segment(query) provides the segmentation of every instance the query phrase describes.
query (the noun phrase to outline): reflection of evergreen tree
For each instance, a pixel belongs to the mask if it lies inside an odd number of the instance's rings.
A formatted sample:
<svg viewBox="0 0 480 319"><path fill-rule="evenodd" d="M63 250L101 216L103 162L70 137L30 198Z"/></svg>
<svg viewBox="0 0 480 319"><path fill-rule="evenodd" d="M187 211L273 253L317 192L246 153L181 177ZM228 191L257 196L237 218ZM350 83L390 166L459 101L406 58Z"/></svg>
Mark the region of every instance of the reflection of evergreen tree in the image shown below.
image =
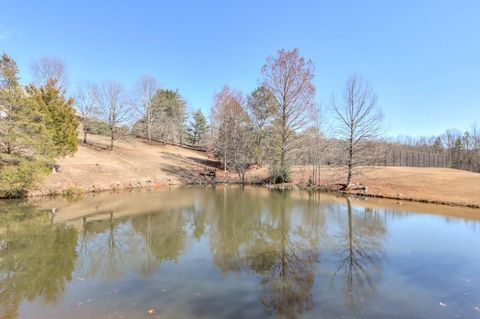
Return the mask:
<svg viewBox="0 0 480 319"><path fill-rule="evenodd" d="M336 277L342 276L344 280L345 295L347 306L355 310L360 307L370 298L375 294L375 283L380 274L381 268L381 263L384 256L382 243L385 233L385 227L378 214L370 209L364 208L363 214L354 214L351 202L347 197L347 213L348 219L344 228L344 234L340 238L339 246L337 250L338 256L338 265L335 274Z"/></svg>
<svg viewBox="0 0 480 319"><path fill-rule="evenodd" d="M51 225L50 213L36 211L29 220L21 211L24 205L19 205L17 210L13 205L9 214L2 215L2 219L9 219L8 223L3 223L4 230L0 234L0 318L14 318L19 305L24 299L31 301L39 297L46 303L54 303L63 292L65 284L71 280L71 276L77 255L75 250L77 238L77 233L75 229L62 225Z"/></svg>

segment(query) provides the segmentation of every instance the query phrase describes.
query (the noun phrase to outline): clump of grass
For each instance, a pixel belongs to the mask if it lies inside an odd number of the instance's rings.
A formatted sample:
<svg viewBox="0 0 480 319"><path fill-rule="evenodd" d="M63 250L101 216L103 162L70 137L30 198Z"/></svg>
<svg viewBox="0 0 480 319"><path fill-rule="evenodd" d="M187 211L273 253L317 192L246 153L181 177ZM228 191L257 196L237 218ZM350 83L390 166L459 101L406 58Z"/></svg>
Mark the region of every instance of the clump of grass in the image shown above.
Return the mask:
<svg viewBox="0 0 480 319"><path fill-rule="evenodd" d="M69 186L69 187L64 190L63 189L62 195L67 196L76 196L80 195L84 193L84 190L80 188L73 186Z"/></svg>

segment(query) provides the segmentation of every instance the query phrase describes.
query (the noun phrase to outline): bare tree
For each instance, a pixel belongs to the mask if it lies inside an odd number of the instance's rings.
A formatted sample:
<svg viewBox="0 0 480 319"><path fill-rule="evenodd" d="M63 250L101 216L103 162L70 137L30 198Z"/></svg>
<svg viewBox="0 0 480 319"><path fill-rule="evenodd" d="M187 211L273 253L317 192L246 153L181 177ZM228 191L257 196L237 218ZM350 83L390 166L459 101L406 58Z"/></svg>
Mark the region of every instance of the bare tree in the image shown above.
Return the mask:
<svg viewBox="0 0 480 319"><path fill-rule="evenodd" d="M234 126L237 117L245 112L242 105L243 103L243 98L241 93L233 90L227 86L224 86L221 91L216 94L214 99L214 103L212 107L211 114L212 134L214 138L214 144L213 146L215 155L222 160L225 172L227 171L228 167L232 162L234 155L234 148L232 147L235 133L236 134Z"/></svg>
<svg viewBox="0 0 480 319"><path fill-rule="evenodd" d="M88 82L82 82L76 86L77 88L75 96L75 105L82 125L83 137L83 143L87 144L87 135L89 130L89 126L92 119L97 115L98 111L96 104L96 97L98 94L98 88L95 84Z"/></svg>
<svg viewBox="0 0 480 319"><path fill-rule="evenodd" d="M382 127L383 115L381 110L377 104L377 97L367 82L357 75L352 75L347 82L344 97L344 102L339 106L332 97L332 105L337 121L335 129L336 136L342 143L340 164L347 166L347 178L345 188L350 187L353 175L359 167L371 164L372 161L377 161L383 152L378 149L379 144L374 142L382 135Z"/></svg>
<svg viewBox="0 0 480 319"><path fill-rule="evenodd" d="M122 123L126 122L129 118L132 112L131 102L122 85L116 82L105 82L97 89L96 102L98 106L101 118L101 119L107 123L110 129L110 136L111 140L110 144L110 148L113 149L116 128Z"/></svg>
<svg viewBox="0 0 480 319"><path fill-rule="evenodd" d="M61 59L54 57L43 57L31 65L31 69L33 80L35 85L40 86L45 84L50 81L55 82L58 87L66 91L68 84L68 76L65 64Z"/></svg>
<svg viewBox="0 0 480 319"><path fill-rule="evenodd" d="M312 114L312 125L303 132L299 149L295 151L296 157L295 163L303 165L311 165L311 171L308 180L308 184L312 185L318 185L320 182L320 176L323 157L328 148L329 144L322 131L323 127L322 126L324 118L322 107L317 107L314 114Z"/></svg>
<svg viewBox="0 0 480 319"><path fill-rule="evenodd" d="M141 114L141 116L144 121L144 128L147 139L150 141L152 140L152 133L155 120L154 118L155 116L154 108L152 106L152 100L155 94L159 88L157 81L153 76L149 75L145 75L140 78L136 85L135 93L136 107L137 111Z"/></svg>
<svg viewBox="0 0 480 319"><path fill-rule="evenodd" d="M278 51L276 57L270 56L267 60L266 64L262 67L263 85L272 92L276 100L277 108L274 121L275 147L279 153L279 159L276 161L278 168L274 174L276 179L283 181L288 179L288 169L289 153L295 146L294 142L299 138L299 132L307 127L310 121L310 117L314 104L315 92L315 88L312 82L314 75L314 67L311 60L306 61L299 53L298 48L291 51L286 51L282 49Z"/></svg>

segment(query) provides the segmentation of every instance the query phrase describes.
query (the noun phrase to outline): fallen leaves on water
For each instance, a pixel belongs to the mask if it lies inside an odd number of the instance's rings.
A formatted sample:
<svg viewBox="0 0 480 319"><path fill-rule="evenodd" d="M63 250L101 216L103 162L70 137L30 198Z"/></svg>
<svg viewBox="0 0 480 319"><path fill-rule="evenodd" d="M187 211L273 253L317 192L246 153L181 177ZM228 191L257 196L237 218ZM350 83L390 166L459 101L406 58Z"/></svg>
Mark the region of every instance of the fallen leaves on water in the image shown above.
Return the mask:
<svg viewBox="0 0 480 319"><path fill-rule="evenodd" d="M150 309L146 312L150 315L152 315L156 314L156 310L152 308L153 309Z"/></svg>

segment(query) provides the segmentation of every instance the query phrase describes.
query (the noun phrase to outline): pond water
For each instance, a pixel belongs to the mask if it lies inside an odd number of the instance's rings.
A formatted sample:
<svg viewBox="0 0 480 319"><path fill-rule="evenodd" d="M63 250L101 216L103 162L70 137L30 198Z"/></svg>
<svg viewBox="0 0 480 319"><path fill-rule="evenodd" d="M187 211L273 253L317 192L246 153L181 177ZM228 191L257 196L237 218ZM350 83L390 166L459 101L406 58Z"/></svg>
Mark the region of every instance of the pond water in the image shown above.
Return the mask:
<svg viewBox="0 0 480 319"><path fill-rule="evenodd" d="M480 212L476 210L388 201L351 199L330 195L299 192L271 192L265 189L218 186L214 188L188 188L95 194L77 198L44 199L33 202L0 201L0 318L309 318L480 318Z"/></svg>

